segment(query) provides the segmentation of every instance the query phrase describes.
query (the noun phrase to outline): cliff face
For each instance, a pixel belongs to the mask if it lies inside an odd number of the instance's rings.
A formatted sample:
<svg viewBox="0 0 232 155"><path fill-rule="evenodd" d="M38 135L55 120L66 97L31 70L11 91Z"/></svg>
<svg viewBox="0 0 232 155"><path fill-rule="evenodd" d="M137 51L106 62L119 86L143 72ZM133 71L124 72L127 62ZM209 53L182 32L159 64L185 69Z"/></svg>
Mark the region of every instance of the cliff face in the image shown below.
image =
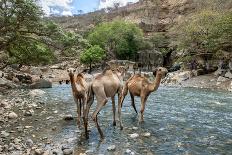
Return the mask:
<svg viewBox="0 0 232 155"><path fill-rule="evenodd" d="M193 0L142 0L138 2L111 11L107 13L103 10L98 11L91 13L86 14L72 17L51 17L54 21L61 25L63 28L79 32L85 31L92 27L99 22L105 21L109 21L117 19L128 21L138 24L144 31L146 35L155 32L167 32L172 25L180 20L187 14L191 13L195 7L192 3Z"/></svg>

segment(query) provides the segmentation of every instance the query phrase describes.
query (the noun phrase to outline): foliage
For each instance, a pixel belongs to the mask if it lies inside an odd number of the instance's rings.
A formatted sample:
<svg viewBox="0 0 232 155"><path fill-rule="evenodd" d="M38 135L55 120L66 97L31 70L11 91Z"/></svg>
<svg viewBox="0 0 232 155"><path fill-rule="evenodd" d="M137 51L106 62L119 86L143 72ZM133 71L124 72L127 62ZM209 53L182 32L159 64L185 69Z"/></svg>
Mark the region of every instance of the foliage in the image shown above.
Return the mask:
<svg viewBox="0 0 232 155"><path fill-rule="evenodd" d="M88 36L88 41L93 45L99 45L100 47L104 49L109 53L106 54L112 54L118 58L119 59L128 59L132 57L139 49L141 45L142 37L142 31L134 24L121 21L116 21L112 22L99 24Z"/></svg>
<svg viewBox="0 0 232 155"><path fill-rule="evenodd" d="M231 42L232 38L232 13L228 12L221 12L210 10L203 10L201 11L196 13L191 16L185 21L180 23L175 27L173 31L175 31L176 39L175 46L176 44L179 49L186 49L193 55L206 52L210 52L214 55L217 51L221 50L225 51L230 52L232 48Z"/></svg>
<svg viewBox="0 0 232 155"><path fill-rule="evenodd" d="M81 37L73 33L63 31L58 25L54 23L43 18L43 13L40 7L37 6L34 0L2 0L0 3L0 50L4 51L8 54L10 58L10 62L25 64L43 64L48 63L52 61L54 57L54 50L66 51L73 48L73 46L77 46Z"/></svg>
<svg viewBox="0 0 232 155"><path fill-rule="evenodd" d="M90 66L90 70L91 72L91 68L92 64L99 62L103 59L104 59L106 55L105 56L105 52L99 45L95 45L86 50L82 53L81 52L80 59L81 63L86 64Z"/></svg>

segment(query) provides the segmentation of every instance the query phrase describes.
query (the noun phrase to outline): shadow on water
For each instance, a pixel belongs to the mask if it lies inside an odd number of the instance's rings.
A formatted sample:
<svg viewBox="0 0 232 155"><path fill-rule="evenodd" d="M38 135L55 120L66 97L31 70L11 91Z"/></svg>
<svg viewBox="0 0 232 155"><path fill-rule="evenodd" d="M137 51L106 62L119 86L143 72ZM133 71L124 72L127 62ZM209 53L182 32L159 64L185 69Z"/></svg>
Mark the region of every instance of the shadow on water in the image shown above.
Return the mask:
<svg viewBox="0 0 232 155"><path fill-rule="evenodd" d="M125 154L127 148L136 154L231 154L232 150L232 101L232 93L189 88L165 87L160 87L158 91L151 94L147 101L144 118L145 122L138 125L138 117L132 108L129 95L126 97L123 105L122 114L124 129L120 131L118 123L116 127L112 127L112 107L109 101L99 115L99 121L102 129L105 135L105 139L101 140L92 120L89 121L90 139L86 140L83 133L83 129L79 130L76 125L76 119L67 122L62 119L62 115L69 114L76 116L76 106L73 100L70 86L56 86L50 89L45 89L46 95L42 100L46 104L45 109L49 113L45 115L37 115L41 119L47 119L48 123L44 123L37 131L37 137L49 137L54 143L59 144L67 143L75 148L75 154L86 152L89 154ZM134 98L138 112L140 108L140 98ZM116 145L116 151L106 151L110 145ZM135 133L139 134L138 138L132 139L129 135ZM94 103L91 109L90 115L95 108L96 103ZM50 129L54 126L58 127L54 132ZM148 137L143 136L148 132L152 135ZM31 125L38 126L35 121ZM50 120L46 118L51 117ZM53 111L59 111L56 113Z"/></svg>

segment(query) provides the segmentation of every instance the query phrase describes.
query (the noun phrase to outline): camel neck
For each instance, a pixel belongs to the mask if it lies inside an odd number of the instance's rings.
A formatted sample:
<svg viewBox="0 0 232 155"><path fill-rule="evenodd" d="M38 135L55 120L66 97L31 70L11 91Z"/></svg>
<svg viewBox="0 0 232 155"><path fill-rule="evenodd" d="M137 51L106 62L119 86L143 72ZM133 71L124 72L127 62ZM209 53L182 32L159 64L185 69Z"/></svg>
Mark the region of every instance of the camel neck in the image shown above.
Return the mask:
<svg viewBox="0 0 232 155"><path fill-rule="evenodd" d="M154 81L153 80L152 84L150 88L151 93L152 92L157 90L159 86L161 81L162 75L158 74L157 74Z"/></svg>
<svg viewBox="0 0 232 155"><path fill-rule="evenodd" d="M74 75L73 74L68 76L70 76L70 79L71 85L73 92L77 92L76 83L75 85Z"/></svg>

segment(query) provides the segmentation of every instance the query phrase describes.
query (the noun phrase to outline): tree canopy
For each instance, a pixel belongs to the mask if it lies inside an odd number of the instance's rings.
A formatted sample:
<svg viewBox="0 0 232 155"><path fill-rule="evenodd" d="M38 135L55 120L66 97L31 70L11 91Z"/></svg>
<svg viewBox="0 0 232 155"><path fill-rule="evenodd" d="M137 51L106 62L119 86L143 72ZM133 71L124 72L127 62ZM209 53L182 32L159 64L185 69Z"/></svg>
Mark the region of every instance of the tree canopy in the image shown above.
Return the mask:
<svg viewBox="0 0 232 155"><path fill-rule="evenodd" d="M140 48L143 34L141 29L139 28L134 24L126 22L120 21L112 21L114 22L109 22L100 24L95 27L90 33L87 38L92 45L98 45L102 48L106 50L108 55L112 55L117 58L120 59L130 59L139 49Z"/></svg>
<svg viewBox="0 0 232 155"><path fill-rule="evenodd" d="M88 49L86 49L82 54L81 52L80 59L81 63L89 65L90 69L90 73L91 71L92 64L99 62L104 58L105 58L106 54L105 56L105 52L99 45L95 45L93 46Z"/></svg>
<svg viewBox="0 0 232 155"><path fill-rule="evenodd" d="M10 63L35 64L43 64L51 62L54 58L53 50L59 50L63 52L72 50L76 50L77 45L82 42L84 46L88 46L87 42L83 41L79 35L69 32L64 31L56 24L51 21L47 20L43 17L43 13L40 7L37 6L34 0L2 0L0 3L0 51L4 51L8 54Z"/></svg>

